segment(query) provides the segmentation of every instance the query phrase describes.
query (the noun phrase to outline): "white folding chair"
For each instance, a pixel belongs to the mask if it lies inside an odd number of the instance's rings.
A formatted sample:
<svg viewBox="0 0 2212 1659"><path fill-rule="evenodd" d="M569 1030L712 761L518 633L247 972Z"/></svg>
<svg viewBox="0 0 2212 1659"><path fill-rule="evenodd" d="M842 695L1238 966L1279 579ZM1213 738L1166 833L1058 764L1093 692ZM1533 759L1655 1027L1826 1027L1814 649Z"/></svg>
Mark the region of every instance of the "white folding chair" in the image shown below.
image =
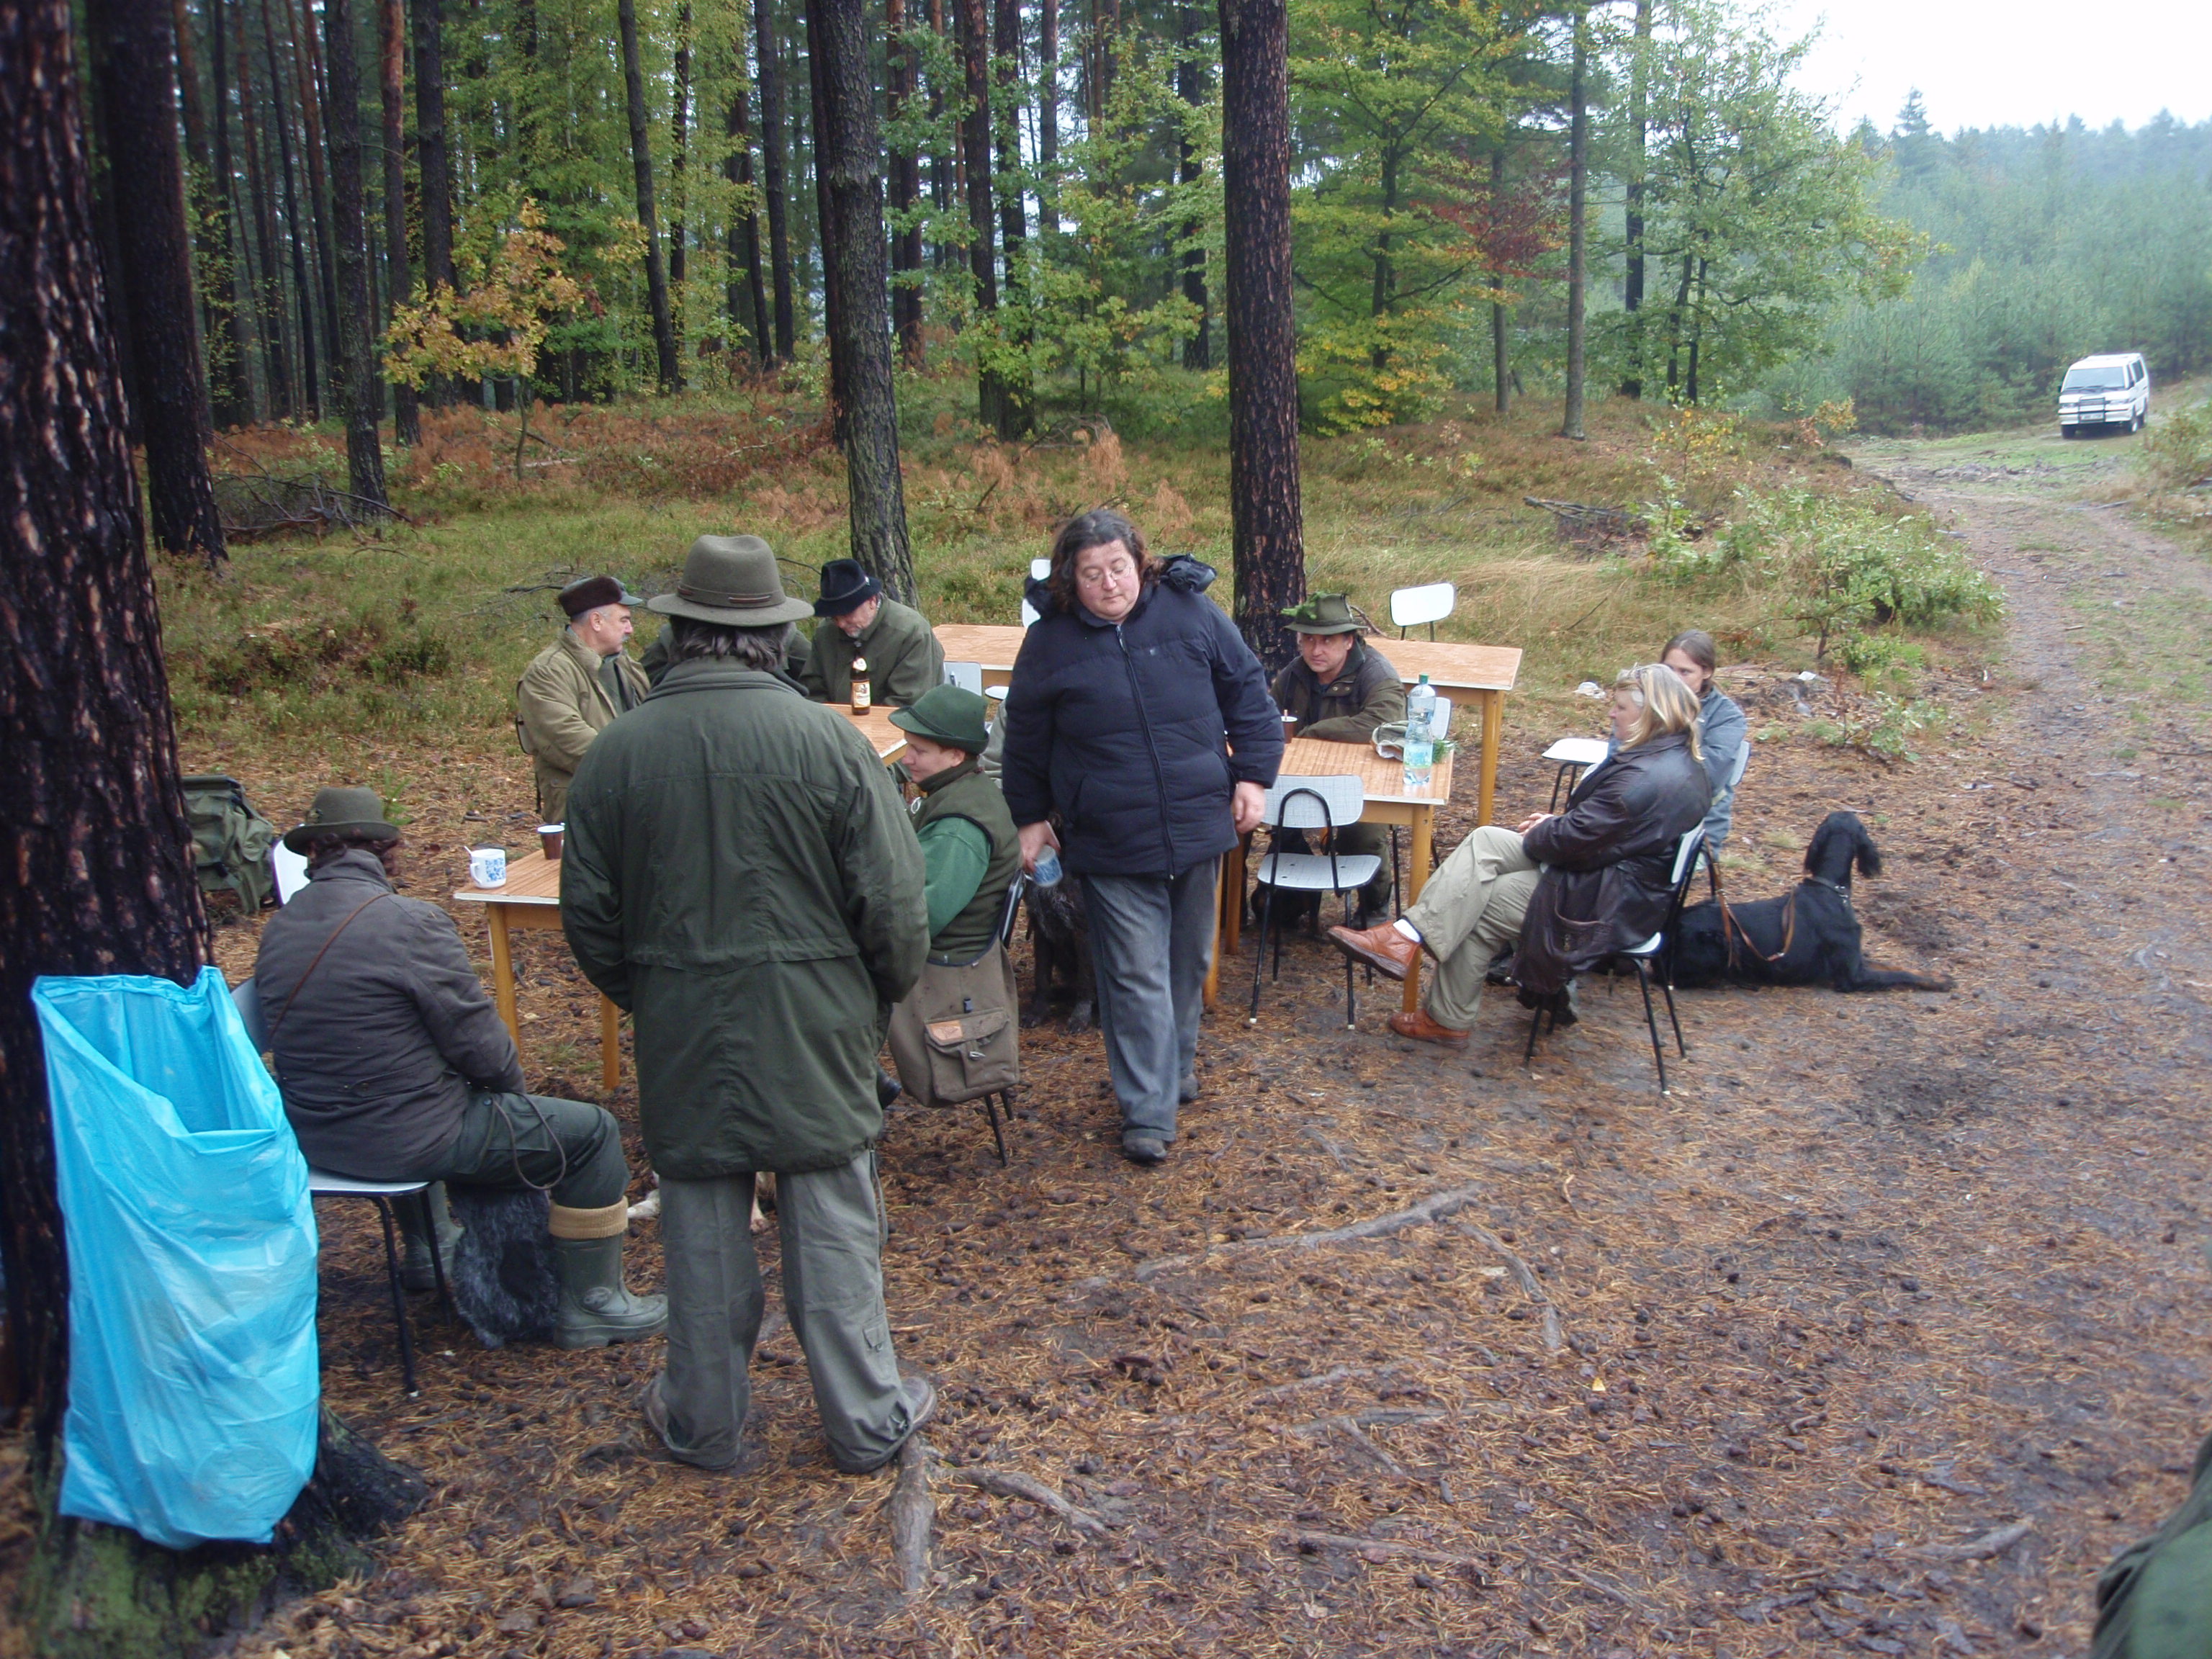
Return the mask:
<svg viewBox="0 0 2212 1659"><path fill-rule="evenodd" d="M1268 887L1257 938L1249 1024L1256 1023L1274 900L1279 890L1340 895L1344 898L1346 926L1352 924L1351 895L1375 878L1382 866L1378 855L1338 854L1332 835L1330 851L1323 854L1271 852L1256 865L1257 878ZM1360 780L1352 775L1317 776L1283 776L1267 792L1261 823L1273 832L1315 830L1328 831L1358 822L1365 800ZM1357 1012L1352 958L1346 957L1346 1028L1356 1026ZM1279 979L1280 932L1275 937L1273 976Z"/></svg>
<svg viewBox="0 0 2212 1659"><path fill-rule="evenodd" d="M1657 1030L1650 989L1652 963L1661 962L1660 983L1680 1056L1686 1058L1686 1048L1670 991L1673 969L1671 941L1705 841L1702 824L1686 832L1680 840L1671 874L1671 896L1661 929L1644 940L1614 953L1614 959L1629 961L1638 974L1661 1093L1670 1093L1665 1075L1663 1048ZM1551 1030L1558 1027L1557 1010L1539 1009L1533 1013L1523 1062L1532 1060L1539 1030L1549 1012Z"/></svg>
<svg viewBox="0 0 2212 1659"><path fill-rule="evenodd" d="M1049 580L1051 574L1051 562L1049 558L1040 558L1032 560L1030 568L1030 579L1039 581ZM1040 615L1024 597L1022 602L1020 614L1021 624L1025 629L1040 619Z"/></svg>
<svg viewBox="0 0 2212 1659"><path fill-rule="evenodd" d="M346 1196L368 1199L379 1212L383 1231L389 1283L399 1345L405 1390L410 1398L419 1395L415 1347L402 1278L392 1199L425 1194L433 1183L426 1181L371 1182L336 1174L309 1165L308 1188L311 1197ZM231 988L231 999L258 1053L269 1051L270 1025L253 977ZM450 1310L453 1304L444 1270L435 1219L427 1228L439 1302Z"/></svg>
<svg viewBox="0 0 2212 1659"><path fill-rule="evenodd" d="M983 693L982 665L974 662L947 662L944 666L944 683L980 696Z"/></svg>
<svg viewBox="0 0 2212 1659"><path fill-rule="evenodd" d="M1452 614L1455 603L1456 586L1449 581L1395 590L1390 595L1389 608L1391 624L1399 628L1401 639L1411 626L1427 624L1430 638L1433 641L1435 623Z"/></svg>
<svg viewBox="0 0 2212 1659"><path fill-rule="evenodd" d="M1560 738L1543 753L1542 761L1558 765L1548 811L1556 811L1563 786L1570 794L1579 783L1581 775L1606 761L1608 747L1604 738ZM1574 784L1566 782L1569 771L1577 774Z"/></svg>

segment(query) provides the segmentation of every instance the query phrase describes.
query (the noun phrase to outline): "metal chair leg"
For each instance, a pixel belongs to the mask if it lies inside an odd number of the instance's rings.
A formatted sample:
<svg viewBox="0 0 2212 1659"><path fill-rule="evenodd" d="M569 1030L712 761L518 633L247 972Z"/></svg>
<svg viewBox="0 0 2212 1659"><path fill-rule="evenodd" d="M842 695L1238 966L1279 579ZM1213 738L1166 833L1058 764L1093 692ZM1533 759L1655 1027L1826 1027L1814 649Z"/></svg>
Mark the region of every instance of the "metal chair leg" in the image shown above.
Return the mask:
<svg viewBox="0 0 2212 1659"><path fill-rule="evenodd" d="M1639 957L1636 962L1639 982L1642 990L1649 1035L1659 1080L1660 1092L1663 1095L1669 1093L1664 1070L1663 1048L1656 1025L1656 1018L1650 994L1650 981L1646 969Z"/></svg>
<svg viewBox="0 0 2212 1659"><path fill-rule="evenodd" d="M438 1219L443 1204L431 1205L428 1200L428 1193L441 1190L442 1183L434 1183L432 1187L425 1189L425 1206L429 1222L428 1237L438 1304L447 1321L457 1319L458 1316L443 1264Z"/></svg>
<svg viewBox="0 0 2212 1659"><path fill-rule="evenodd" d="M1524 1051L1524 1065L1532 1062L1542 1018L1543 1010L1539 1008L1532 1012L1526 1046Z"/></svg>
<svg viewBox="0 0 2212 1659"><path fill-rule="evenodd" d="M379 1194L371 1196L381 1218L387 1259L387 1270L401 1354L405 1391L410 1398L419 1395L414 1347L401 1274L394 1215L387 1199Z"/></svg>
<svg viewBox="0 0 2212 1659"><path fill-rule="evenodd" d="M987 1093L982 1098L986 1108L1002 1168L1010 1167L1010 1161L1002 1131L1000 1121L994 1094ZM1007 1110L1011 1115L1011 1102L1009 1098Z"/></svg>
<svg viewBox="0 0 2212 1659"><path fill-rule="evenodd" d="M1357 1026L1357 1003L1352 958L1346 955L1345 961L1346 994L1346 1030L1355 1030ZM1346 927L1350 930L1355 920L1352 911L1352 893L1348 890L1342 896L1346 912Z"/></svg>
<svg viewBox="0 0 2212 1659"><path fill-rule="evenodd" d="M1677 1043L1679 1055L1686 1059L1686 1048L1675 1006L1673 1001L1669 976L1662 975L1660 979L1661 987Z"/></svg>

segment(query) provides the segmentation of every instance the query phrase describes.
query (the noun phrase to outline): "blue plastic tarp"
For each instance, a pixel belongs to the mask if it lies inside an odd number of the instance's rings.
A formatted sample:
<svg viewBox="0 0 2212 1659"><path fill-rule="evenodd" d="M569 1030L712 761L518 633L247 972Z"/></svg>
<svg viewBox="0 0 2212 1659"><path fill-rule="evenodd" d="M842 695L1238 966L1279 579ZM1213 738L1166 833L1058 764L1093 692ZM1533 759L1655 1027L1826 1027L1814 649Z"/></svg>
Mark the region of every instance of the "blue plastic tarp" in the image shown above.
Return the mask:
<svg viewBox="0 0 2212 1659"><path fill-rule="evenodd" d="M266 1542L313 1472L318 1438L319 1367L315 1327L318 1239L304 1159L285 1118L278 1091L246 1036L220 972L210 966L190 988L144 976L40 977L32 992L44 1039L70 1273L70 1384L59 1509L64 1515L125 1526L170 1549L218 1540Z"/></svg>

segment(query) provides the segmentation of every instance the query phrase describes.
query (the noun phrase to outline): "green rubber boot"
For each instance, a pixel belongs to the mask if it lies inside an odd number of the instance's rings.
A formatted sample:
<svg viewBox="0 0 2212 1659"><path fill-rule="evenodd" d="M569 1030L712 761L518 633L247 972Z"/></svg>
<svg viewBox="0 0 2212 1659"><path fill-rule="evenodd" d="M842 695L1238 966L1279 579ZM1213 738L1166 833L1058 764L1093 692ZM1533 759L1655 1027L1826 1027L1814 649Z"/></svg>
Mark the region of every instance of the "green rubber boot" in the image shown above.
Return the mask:
<svg viewBox="0 0 2212 1659"><path fill-rule="evenodd" d="M617 1341L635 1340L661 1334L667 1323L666 1298L662 1295L635 1296L627 1289L623 1274L623 1238L619 1235L601 1238L553 1240L561 1284L556 1342L563 1349L596 1348Z"/></svg>
<svg viewBox="0 0 2212 1659"><path fill-rule="evenodd" d="M456 1249L464 1229L452 1218L447 1208L444 1182L434 1182L423 1193L395 1199L392 1208L403 1240L402 1282L407 1291L423 1292L436 1289L436 1274L430 1248L430 1218L434 1217L439 1258L450 1279Z"/></svg>

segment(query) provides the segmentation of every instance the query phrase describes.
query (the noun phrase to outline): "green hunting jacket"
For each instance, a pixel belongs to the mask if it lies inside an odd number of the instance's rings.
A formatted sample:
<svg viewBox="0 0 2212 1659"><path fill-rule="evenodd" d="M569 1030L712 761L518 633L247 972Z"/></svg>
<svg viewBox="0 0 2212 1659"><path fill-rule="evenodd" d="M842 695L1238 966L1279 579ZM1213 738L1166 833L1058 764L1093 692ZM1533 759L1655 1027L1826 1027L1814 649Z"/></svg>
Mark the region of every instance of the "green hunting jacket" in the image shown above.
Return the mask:
<svg viewBox="0 0 2212 1659"><path fill-rule="evenodd" d="M570 782L583 757L598 735L622 713L642 701L648 690L645 670L624 652L603 659L582 644L566 626L556 640L533 659L516 686L517 734L534 763L540 812L544 823L561 823ZM611 676L625 694L619 707L607 684Z"/></svg>
<svg viewBox="0 0 2212 1659"><path fill-rule="evenodd" d="M585 757L569 792L560 909L566 936L584 973L635 1020L641 1130L654 1168L677 1180L835 1169L873 1146L882 1127L874 1064L891 1009L920 976L928 946L922 857L896 787L867 740L838 712L811 703L777 676L708 659L673 665L641 707L604 733Z"/></svg>
<svg viewBox="0 0 2212 1659"><path fill-rule="evenodd" d="M816 629L802 679L809 696L819 703L846 704L850 702L851 665L855 656L864 656L868 664L872 704L907 708L944 680L944 653L921 612L885 597L874 620L857 641L848 638L832 619L825 618Z"/></svg>
<svg viewBox="0 0 2212 1659"><path fill-rule="evenodd" d="M1356 645L1337 677L1324 687L1302 659L1294 659L1274 679L1271 690L1279 708L1298 720L1297 735L1327 741L1369 742L1382 724L1404 721L1407 711L1405 688L1392 664L1364 640Z"/></svg>

